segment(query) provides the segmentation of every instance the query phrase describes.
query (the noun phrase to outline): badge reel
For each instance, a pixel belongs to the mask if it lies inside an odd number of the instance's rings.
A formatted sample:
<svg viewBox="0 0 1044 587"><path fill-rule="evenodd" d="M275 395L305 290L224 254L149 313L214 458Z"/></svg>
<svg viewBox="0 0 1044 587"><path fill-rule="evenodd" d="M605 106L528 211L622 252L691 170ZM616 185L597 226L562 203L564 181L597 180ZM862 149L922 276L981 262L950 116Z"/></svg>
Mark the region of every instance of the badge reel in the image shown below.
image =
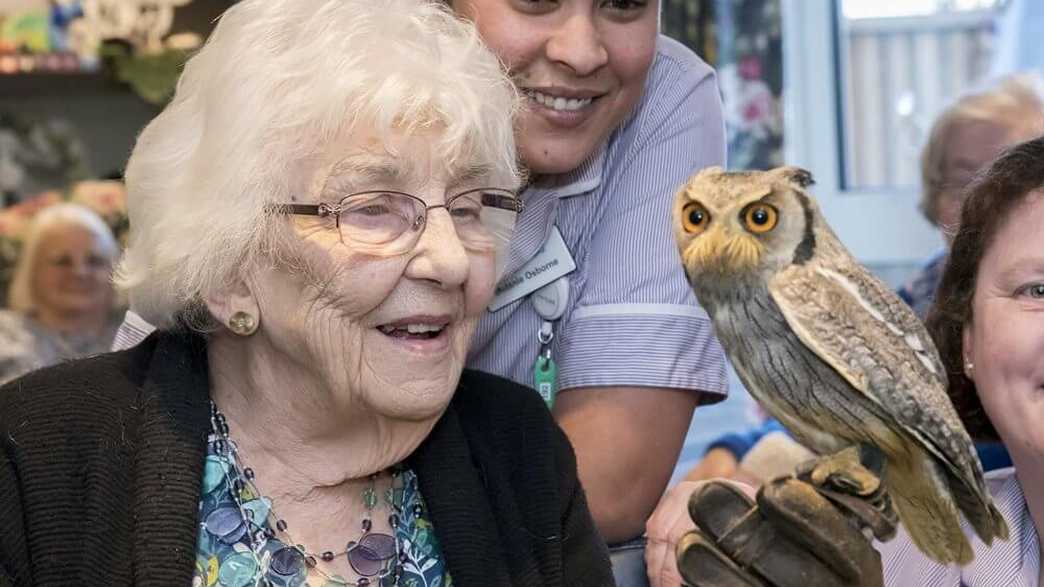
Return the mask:
<svg viewBox="0 0 1044 587"><path fill-rule="evenodd" d="M569 294L569 282L567 277L561 277L533 292L531 299L535 310L542 320L537 336L540 350L534 365L534 381L535 387L549 408L553 407L557 390L557 366L552 357L552 343L554 336L554 323L564 314Z"/></svg>

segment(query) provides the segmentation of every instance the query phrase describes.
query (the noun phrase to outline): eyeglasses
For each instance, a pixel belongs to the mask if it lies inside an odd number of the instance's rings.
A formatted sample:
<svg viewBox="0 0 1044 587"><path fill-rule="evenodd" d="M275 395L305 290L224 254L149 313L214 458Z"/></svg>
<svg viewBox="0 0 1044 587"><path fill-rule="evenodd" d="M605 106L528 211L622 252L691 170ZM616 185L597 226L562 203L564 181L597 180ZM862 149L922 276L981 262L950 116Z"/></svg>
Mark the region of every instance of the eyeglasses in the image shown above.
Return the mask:
<svg viewBox="0 0 1044 587"><path fill-rule="evenodd" d="M386 254L403 253L413 248L426 227L428 213L432 210L442 208L446 209L462 242L466 247L482 251L494 250L510 241L518 215L523 209L523 202L511 191L497 188L479 188L462 192L452 196L443 204L429 206L419 198L407 193L385 190L364 191L347 195L336 205L326 204L283 204L274 206L275 211L287 214L333 217L343 243L377 246Z"/></svg>

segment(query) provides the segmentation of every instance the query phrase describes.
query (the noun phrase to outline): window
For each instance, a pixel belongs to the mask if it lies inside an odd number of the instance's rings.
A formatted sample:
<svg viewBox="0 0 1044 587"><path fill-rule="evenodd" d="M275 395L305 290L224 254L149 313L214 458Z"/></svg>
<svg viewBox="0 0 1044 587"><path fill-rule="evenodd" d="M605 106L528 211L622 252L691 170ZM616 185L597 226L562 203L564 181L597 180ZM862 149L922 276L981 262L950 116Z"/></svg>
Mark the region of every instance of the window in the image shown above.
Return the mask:
<svg viewBox="0 0 1044 587"><path fill-rule="evenodd" d="M995 22L1004 2L993 0L834 0L837 13L838 71L841 77L841 186L843 190L890 189L915 190L919 184L919 153L931 124L939 110L962 91L973 87L989 75L993 53Z"/></svg>
<svg viewBox="0 0 1044 587"><path fill-rule="evenodd" d="M835 0L781 0L783 21L784 105L784 162L811 170L817 182L812 189L825 216L848 249L863 263L878 265L903 265L914 267L942 246L942 239L917 211L916 193L899 194L894 190L879 190L875 193L847 191L842 171L841 145L843 132L838 121L843 120L837 55L839 6Z"/></svg>

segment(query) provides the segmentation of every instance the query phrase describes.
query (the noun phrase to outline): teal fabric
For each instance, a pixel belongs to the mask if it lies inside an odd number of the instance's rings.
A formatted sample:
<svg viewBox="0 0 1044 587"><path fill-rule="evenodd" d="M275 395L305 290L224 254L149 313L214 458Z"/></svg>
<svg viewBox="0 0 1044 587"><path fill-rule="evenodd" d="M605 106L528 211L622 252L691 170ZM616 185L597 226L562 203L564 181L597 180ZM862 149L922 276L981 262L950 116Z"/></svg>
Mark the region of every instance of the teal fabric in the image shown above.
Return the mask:
<svg viewBox="0 0 1044 587"><path fill-rule="evenodd" d="M243 587L257 585L271 585L277 587L298 587L306 584L307 568L303 563L289 567L279 564L278 552L287 546L277 538L269 538L264 533L271 528L271 501L266 497L253 495L244 483L239 496L247 515L242 514L233 498L232 487L242 474L216 447L217 436L211 435L209 439L201 492L196 564L193 587ZM403 488L401 520L396 530L398 541L407 556L398 585L405 587L450 587L452 582L445 568L444 560L417 485L417 478L411 470L401 473ZM347 560L342 555L331 565L349 568ZM251 533L258 537L259 551L252 552ZM350 582L327 581L325 585L355 584ZM391 584L390 576L385 582Z"/></svg>

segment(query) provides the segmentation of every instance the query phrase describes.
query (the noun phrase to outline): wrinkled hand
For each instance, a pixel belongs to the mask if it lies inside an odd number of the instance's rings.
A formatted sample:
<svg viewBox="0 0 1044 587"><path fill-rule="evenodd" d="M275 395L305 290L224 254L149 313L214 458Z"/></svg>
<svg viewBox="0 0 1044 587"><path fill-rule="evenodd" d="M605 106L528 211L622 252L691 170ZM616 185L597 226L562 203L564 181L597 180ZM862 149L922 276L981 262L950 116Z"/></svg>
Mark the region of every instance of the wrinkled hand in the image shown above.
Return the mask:
<svg viewBox="0 0 1044 587"><path fill-rule="evenodd" d="M683 583L677 568L676 546L685 535L696 527L688 513L688 503L691 496L708 482L704 481L685 481L680 482L666 492L646 524L646 536L645 561L650 587L677 587Z"/></svg>
<svg viewBox="0 0 1044 587"><path fill-rule="evenodd" d="M701 485L689 499L689 513L696 527L680 539L677 547L678 567L686 582L695 587L806 587L822 585L871 587L883 585L880 558L868 535L886 541L896 534L897 519L888 496L880 482L884 460L878 452L866 446L862 451L854 447L833 455L811 461L798 468L797 475L779 478L762 487L753 501L736 486L716 481Z"/></svg>
<svg viewBox="0 0 1044 587"><path fill-rule="evenodd" d="M675 551L678 540L695 527L688 513L688 498L710 479L727 479L749 487L744 487L752 497L763 480L743 467L732 452L723 448L714 448L707 452L704 457L681 481L667 491L646 523L646 538L645 559L649 587L679 587L683 582L677 568Z"/></svg>
<svg viewBox="0 0 1044 587"><path fill-rule="evenodd" d="M690 496L707 484L707 480L687 480L678 483L667 491L646 524L646 537L645 558L647 577L649 587L679 587L684 582L677 568L676 546L683 536L696 527L689 514L688 507ZM761 483L756 477L740 469L736 469L728 479L718 479L719 482L733 483L735 487L753 497Z"/></svg>

